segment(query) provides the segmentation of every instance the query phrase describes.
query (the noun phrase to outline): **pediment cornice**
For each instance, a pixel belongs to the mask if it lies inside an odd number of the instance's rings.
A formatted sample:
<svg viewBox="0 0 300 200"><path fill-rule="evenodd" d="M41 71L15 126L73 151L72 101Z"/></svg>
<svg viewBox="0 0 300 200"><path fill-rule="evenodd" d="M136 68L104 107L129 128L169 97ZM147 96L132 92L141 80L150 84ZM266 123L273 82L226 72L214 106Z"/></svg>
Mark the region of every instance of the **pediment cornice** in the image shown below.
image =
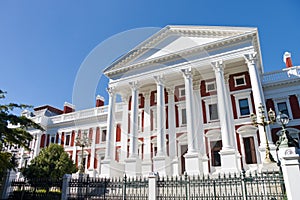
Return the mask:
<svg viewBox="0 0 300 200"><path fill-rule="evenodd" d="M104 74L109 77L120 73L124 73L130 70L149 65L157 64L179 59L185 58L190 55L203 51L210 51L221 48L232 43L239 42L249 39L251 39L254 44L255 48L260 52L259 48L259 44L257 40L257 28L226 27L194 26L167 26L157 33L148 39L131 51L113 63L109 67L104 70ZM156 57L151 59L139 61L139 62L131 64L130 62L146 52L160 42L171 35L185 36L189 37L216 38L221 38L219 40L205 44L164 55Z"/></svg>

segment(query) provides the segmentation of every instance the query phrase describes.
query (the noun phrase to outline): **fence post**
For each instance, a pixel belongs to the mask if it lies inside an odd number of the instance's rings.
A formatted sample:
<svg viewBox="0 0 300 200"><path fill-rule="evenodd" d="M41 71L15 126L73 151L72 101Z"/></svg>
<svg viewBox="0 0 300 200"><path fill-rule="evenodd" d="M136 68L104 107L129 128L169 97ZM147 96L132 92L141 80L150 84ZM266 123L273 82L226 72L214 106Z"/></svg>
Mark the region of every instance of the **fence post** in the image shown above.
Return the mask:
<svg viewBox="0 0 300 200"><path fill-rule="evenodd" d="M61 199L63 200L67 200L70 190L69 192L69 183L71 178L71 174L65 174L63 177L62 192L62 194Z"/></svg>
<svg viewBox="0 0 300 200"><path fill-rule="evenodd" d="M184 173L184 180L185 188L186 196L186 200L189 200L189 195L188 180L188 175L186 171Z"/></svg>
<svg viewBox="0 0 300 200"><path fill-rule="evenodd" d="M150 172L152 173L149 173L148 182L149 192L148 199L151 200L157 200L158 191L157 184L158 174L154 172Z"/></svg>
<svg viewBox="0 0 300 200"><path fill-rule="evenodd" d="M123 191L123 200L126 200L126 184L127 178L126 174L124 174L123 181L123 189L122 187Z"/></svg>
<svg viewBox="0 0 300 200"><path fill-rule="evenodd" d="M300 193L299 187L300 183L299 159L299 155L297 154L296 153L296 148L294 147L290 147L286 148L279 148L279 159L281 160L281 164L284 181L286 188L286 193L289 200L294 200L299 199Z"/></svg>

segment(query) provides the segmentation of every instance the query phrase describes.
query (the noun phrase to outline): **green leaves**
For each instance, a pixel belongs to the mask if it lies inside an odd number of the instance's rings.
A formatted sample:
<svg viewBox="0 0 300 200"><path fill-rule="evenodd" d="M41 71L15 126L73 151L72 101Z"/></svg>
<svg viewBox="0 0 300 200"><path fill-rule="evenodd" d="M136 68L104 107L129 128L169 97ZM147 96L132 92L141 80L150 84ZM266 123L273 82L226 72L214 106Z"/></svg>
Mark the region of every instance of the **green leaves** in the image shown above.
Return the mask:
<svg viewBox="0 0 300 200"><path fill-rule="evenodd" d="M25 169L22 169L22 172L25 177L30 179L37 178L43 178L47 177L52 178L54 179L63 177L64 174L68 174L73 173L77 171L76 166L73 162L69 157L69 155L65 152L63 147L61 145L55 144L51 144L49 147L42 149L38 156L32 160L30 165Z"/></svg>

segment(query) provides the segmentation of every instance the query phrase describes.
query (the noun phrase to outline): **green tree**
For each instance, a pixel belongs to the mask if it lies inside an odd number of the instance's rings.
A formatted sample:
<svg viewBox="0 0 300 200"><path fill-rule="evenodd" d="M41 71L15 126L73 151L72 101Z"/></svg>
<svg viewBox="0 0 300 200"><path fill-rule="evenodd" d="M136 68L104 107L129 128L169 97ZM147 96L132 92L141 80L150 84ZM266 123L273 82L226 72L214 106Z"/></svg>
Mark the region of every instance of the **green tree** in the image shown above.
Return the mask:
<svg viewBox="0 0 300 200"><path fill-rule="evenodd" d="M21 109L30 108L30 106L23 104L10 103L8 104L0 104L0 178L2 178L7 169L8 170L15 169L17 164L12 154L6 151L6 147L12 145L16 145L23 148L28 149L29 147L29 143L33 138L31 134L27 132L28 128L34 128L38 129L43 130L42 127L32 121L24 116L17 116L11 112L15 109ZM0 100L4 100L6 92L0 91Z"/></svg>
<svg viewBox="0 0 300 200"><path fill-rule="evenodd" d="M64 149L61 145L55 144L50 144L50 146L46 148L42 149L38 156L33 159L30 164L27 168L23 168L21 171L24 176L29 179L40 178L44 178L48 177L53 179L62 178L64 174L69 174L73 173L77 171L76 166L71 159L70 159L68 154L64 151Z"/></svg>

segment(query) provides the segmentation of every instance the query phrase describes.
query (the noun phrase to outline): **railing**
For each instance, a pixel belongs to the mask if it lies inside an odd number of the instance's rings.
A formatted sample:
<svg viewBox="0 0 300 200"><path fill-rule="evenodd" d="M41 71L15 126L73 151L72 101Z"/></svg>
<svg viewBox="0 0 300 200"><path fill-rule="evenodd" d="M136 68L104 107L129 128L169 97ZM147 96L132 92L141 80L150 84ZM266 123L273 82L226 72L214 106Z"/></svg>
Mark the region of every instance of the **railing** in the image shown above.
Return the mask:
<svg viewBox="0 0 300 200"><path fill-rule="evenodd" d="M179 199L183 200L194 199L238 199L245 200L258 199L275 200L286 199L285 194L285 190L283 178L281 174L276 172L271 173L257 174L258 173L246 175L245 173L238 174L220 175L215 177L207 176L186 176L164 178L164 177L158 179L157 183L158 191L158 199L164 200L171 199Z"/></svg>
<svg viewBox="0 0 300 200"><path fill-rule="evenodd" d="M141 178L127 178L126 176L123 178L88 178L90 177L85 178L71 179L69 182L69 190L67 198L70 200L75 199L139 199L144 200L148 199L148 180Z"/></svg>
<svg viewBox="0 0 300 200"><path fill-rule="evenodd" d="M11 182L10 189L9 199L19 199L28 200L32 199L41 200L50 199L57 200L61 199L61 195L62 179L55 179L57 180L49 179L35 179L31 180L23 179L16 179Z"/></svg>
<svg viewBox="0 0 300 200"><path fill-rule="evenodd" d="M294 66L296 67L287 68L283 70L271 72L269 73L265 73L263 76L262 84L269 84L284 81L296 79L299 79L300 77L300 66Z"/></svg>

